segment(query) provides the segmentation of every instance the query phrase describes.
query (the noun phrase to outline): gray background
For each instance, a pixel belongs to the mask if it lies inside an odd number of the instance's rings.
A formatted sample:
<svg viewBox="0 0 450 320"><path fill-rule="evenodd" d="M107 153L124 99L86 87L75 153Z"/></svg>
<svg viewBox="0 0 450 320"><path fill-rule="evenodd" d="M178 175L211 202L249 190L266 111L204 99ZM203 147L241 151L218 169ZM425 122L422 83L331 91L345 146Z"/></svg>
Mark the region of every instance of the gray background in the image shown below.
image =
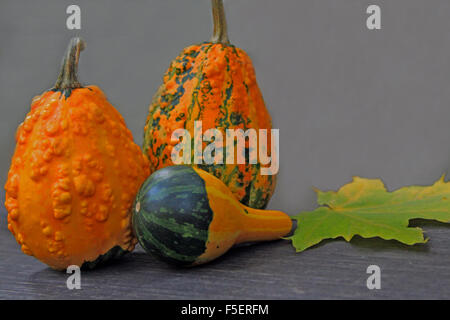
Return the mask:
<svg viewBox="0 0 450 320"><path fill-rule="evenodd" d="M269 207L283 210L292 215L315 207L315 196L311 188L336 189L356 175L372 178L382 178L391 190L408 184L430 184L448 170L450 162L448 139L450 135L450 2L446 0L370 0L228 0L226 6L231 43L245 49L253 60L259 84L276 128L280 129L280 171L277 189ZM56 79L62 55L70 38L79 34L88 42L80 60L80 80L85 84L98 84L124 117L140 146L148 105L170 62L187 45L208 40L211 33L210 0L139 0L49 1L0 0L0 99L1 103L0 130L0 183L4 184L15 143L13 138L17 125L24 119L32 97L51 87ZM449 228L442 225L424 224L432 240L428 245L409 248L390 242L357 239L350 245L336 240L296 256L287 241L238 249L218 263L191 271L169 269L138 252L120 264L88 275L103 284L102 272L114 277L116 268L130 270L122 276L131 287L142 281L132 281L133 270L153 279L149 270L171 283L183 279L199 287L191 295L161 290L138 290L147 298L169 297L234 297L317 298L332 297L450 297L449 242ZM38 262L23 255L6 228L3 208L0 233L0 297L55 297L54 280L64 290L65 275L54 273ZM365 268L376 261L390 271L391 283L376 295L365 288ZM82 31L68 31L65 26L66 7L70 4L80 4L82 11ZM379 4L382 10L382 31L369 31L366 27L366 9L369 4ZM98 291L86 289L74 297L107 297L109 290L93 285ZM221 275L227 277L230 287L206 290L208 282ZM297 274L298 282L276 278L273 274ZM13 272L10 263L15 259L25 270ZM260 284L261 290L245 291L244 277L251 287ZM114 297L138 295L131 289ZM243 264L243 275L236 271L238 262Z"/></svg>

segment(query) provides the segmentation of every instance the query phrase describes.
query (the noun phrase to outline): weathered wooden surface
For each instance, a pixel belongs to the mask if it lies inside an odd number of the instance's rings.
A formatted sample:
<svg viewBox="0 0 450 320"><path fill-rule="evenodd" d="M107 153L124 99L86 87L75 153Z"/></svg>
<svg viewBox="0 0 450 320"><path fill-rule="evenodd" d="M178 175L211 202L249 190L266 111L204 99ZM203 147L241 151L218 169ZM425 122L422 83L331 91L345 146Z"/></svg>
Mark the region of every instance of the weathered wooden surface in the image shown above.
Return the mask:
<svg viewBox="0 0 450 320"><path fill-rule="evenodd" d="M364 299L383 298L450 298L450 226L428 222L418 222L414 224L423 226L431 239L428 244L409 248L395 242L372 239L354 239L351 244L340 241L329 241L297 255L288 241L281 241L237 248L216 262L198 268L182 269L169 266L145 254L141 248L121 260L93 271L82 271L82 290L67 290L66 283L68 274L51 270L33 258L23 254L6 227L6 214L2 208L0 223L0 299L196 299L311 299L360 298ZM380 266L382 275L381 290L368 290L366 286L366 268L373 264Z"/></svg>

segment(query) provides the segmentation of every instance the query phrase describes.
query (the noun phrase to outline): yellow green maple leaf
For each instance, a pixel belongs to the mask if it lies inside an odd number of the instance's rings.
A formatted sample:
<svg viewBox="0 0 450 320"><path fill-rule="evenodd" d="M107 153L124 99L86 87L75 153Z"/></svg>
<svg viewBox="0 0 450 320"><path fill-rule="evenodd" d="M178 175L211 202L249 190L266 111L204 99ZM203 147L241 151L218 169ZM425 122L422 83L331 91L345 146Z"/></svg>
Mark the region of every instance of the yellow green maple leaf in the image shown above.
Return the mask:
<svg viewBox="0 0 450 320"><path fill-rule="evenodd" d="M291 240L298 253L326 239L333 239L341 237L349 241L356 235L366 238L378 237L387 240L396 240L405 244L410 245L426 242L422 229L409 227L410 219L428 219L446 223L450 223L450 182L445 182L443 177L431 186L408 186L389 193L381 179L366 179L355 176L352 182L340 188L337 192L333 191L324 192L317 189L317 200L320 207L312 211L300 213L292 218L298 221L297 228L293 235L287 239Z"/></svg>

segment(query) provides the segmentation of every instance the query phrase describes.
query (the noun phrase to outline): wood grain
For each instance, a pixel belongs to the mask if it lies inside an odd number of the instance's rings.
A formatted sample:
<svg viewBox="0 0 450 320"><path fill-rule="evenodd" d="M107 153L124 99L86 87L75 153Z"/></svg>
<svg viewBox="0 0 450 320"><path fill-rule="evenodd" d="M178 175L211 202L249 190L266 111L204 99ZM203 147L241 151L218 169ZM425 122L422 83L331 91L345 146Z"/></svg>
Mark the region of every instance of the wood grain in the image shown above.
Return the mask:
<svg viewBox="0 0 450 320"><path fill-rule="evenodd" d="M52 270L33 258L23 254L6 227L6 213L2 208L0 223L0 299L387 299L450 299L450 227L442 224L427 222L414 223L423 227L431 239L428 244L409 247L390 241L356 238L349 244L343 241L328 241L297 255L288 241L280 241L236 248L220 259L207 265L188 269L171 267L145 254L141 248L121 260L92 271L82 271L82 290L67 290L66 283L68 274ZM368 290L366 286L366 268L372 264L379 265L382 273L381 290Z"/></svg>

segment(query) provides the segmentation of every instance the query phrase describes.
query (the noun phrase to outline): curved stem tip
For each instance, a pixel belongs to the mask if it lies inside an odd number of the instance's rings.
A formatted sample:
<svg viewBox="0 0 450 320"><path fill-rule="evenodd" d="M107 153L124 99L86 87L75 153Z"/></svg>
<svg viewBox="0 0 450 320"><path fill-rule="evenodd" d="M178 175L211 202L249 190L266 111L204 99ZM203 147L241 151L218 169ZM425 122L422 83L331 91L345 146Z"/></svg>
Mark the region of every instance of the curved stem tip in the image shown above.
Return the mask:
<svg viewBox="0 0 450 320"><path fill-rule="evenodd" d="M86 44L82 39L78 37L73 37L70 41L65 55L62 61L60 72L56 82L52 90L55 91L66 91L66 90L70 93L71 90L77 88L81 88L82 86L78 80L78 64L81 51L85 48Z"/></svg>

